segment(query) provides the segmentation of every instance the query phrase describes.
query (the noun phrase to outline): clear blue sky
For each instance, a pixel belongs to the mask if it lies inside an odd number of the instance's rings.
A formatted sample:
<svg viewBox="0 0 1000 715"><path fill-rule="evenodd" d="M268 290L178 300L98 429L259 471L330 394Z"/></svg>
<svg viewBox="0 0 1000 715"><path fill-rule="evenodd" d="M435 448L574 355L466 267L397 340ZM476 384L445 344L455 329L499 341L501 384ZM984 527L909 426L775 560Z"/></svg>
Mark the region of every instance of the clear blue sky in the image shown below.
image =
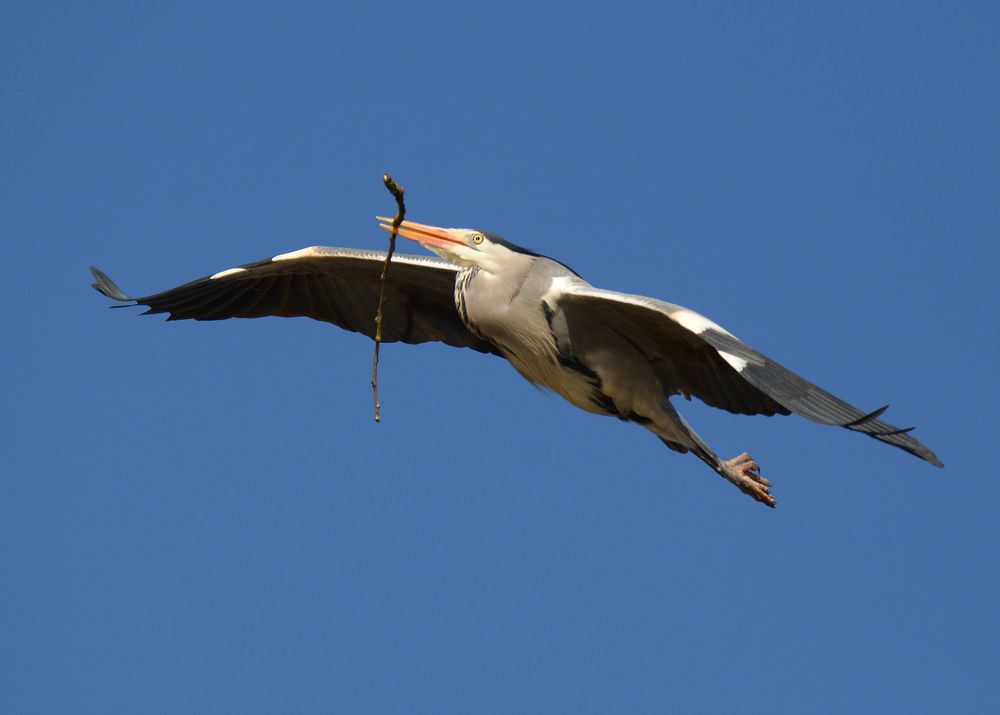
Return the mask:
<svg viewBox="0 0 1000 715"><path fill-rule="evenodd" d="M357 3L5 3L0 11L0 227L5 265L0 553L0 712L13 713L997 712L1000 708L997 428L1000 199L1000 14L995 3L720 3L633 5ZM945 460L943 472L875 441L794 418L744 418L685 403L681 409L719 453L752 452L776 486L777 511L756 505L691 457L671 453L641 428L583 413L526 385L503 361L439 346L388 346L383 353L384 424L372 423L370 341L306 319L169 323L114 310L88 286L93 262L134 293L150 293L224 268L313 244L380 248L387 239L372 217L393 209L379 177L388 169L406 186L411 219L487 229L567 262L596 285L660 297L699 310L798 372L866 409L890 403L890 421L909 427Z"/></svg>

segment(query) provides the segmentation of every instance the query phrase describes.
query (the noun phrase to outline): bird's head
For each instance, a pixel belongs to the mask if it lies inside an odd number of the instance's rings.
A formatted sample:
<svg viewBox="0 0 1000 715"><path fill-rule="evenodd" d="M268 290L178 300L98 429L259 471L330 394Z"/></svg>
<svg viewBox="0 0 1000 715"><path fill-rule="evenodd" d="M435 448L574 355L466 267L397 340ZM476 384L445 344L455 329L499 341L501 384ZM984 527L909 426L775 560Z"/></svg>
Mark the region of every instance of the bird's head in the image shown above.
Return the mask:
<svg viewBox="0 0 1000 715"><path fill-rule="evenodd" d="M416 242L447 260L461 266L476 266L489 273L496 273L511 265L518 256L534 257L539 255L508 242L496 235L482 230L458 228L441 228L403 220L397 231L398 235ZM380 223L380 227L388 231L392 231L392 219L377 217Z"/></svg>

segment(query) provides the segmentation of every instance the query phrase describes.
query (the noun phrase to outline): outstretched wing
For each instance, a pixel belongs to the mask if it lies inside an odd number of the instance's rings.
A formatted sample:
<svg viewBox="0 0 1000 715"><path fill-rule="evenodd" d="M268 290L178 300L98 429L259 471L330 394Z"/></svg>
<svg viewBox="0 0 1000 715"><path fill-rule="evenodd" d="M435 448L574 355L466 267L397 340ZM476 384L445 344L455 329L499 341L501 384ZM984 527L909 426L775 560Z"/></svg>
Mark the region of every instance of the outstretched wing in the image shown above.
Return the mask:
<svg viewBox="0 0 1000 715"><path fill-rule="evenodd" d="M912 428L899 429L879 419L885 408L866 413L823 390L755 350L709 319L686 308L650 298L598 289L578 280L561 278L555 280L545 300L556 301L566 317L571 342L573 330L601 320L639 348L656 369L668 394L694 395L710 405L736 413L773 415L795 413L819 423L844 427L900 448L938 466L944 466L932 451L908 434Z"/></svg>
<svg viewBox="0 0 1000 715"><path fill-rule="evenodd" d="M169 313L168 319L215 320L272 316L293 317L302 316L324 321L373 338L384 252L330 247L310 247L213 274L169 290L136 299L125 294L101 270L91 267L96 280L93 288L115 300L149 307L144 314ZM436 258L394 254L387 283L382 330L382 342L420 343L435 340L456 347L467 347L485 353L500 354L492 344L472 334L462 322L454 304L454 280L459 267Z"/></svg>

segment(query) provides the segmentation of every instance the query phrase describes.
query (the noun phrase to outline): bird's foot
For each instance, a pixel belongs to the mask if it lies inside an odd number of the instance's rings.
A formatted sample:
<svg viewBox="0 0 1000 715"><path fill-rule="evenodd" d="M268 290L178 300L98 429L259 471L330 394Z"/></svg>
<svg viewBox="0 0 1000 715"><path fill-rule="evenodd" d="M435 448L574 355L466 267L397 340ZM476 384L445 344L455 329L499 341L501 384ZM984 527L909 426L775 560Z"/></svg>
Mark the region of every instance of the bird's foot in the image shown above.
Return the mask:
<svg viewBox="0 0 1000 715"><path fill-rule="evenodd" d="M759 466L748 453L745 452L729 460L720 461L720 473L735 485L743 492L757 501L772 507L776 507L776 501L769 491L770 482L761 476Z"/></svg>

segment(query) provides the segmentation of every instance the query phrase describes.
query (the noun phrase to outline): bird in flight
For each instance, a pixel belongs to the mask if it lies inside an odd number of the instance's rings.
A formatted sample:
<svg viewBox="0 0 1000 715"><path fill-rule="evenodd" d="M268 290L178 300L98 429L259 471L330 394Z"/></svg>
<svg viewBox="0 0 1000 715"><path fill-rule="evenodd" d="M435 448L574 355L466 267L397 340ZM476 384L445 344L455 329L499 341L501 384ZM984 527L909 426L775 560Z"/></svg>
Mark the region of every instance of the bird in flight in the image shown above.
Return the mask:
<svg viewBox="0 0 1000 715"><path fill-rule="evenodd" d="M403 220L397 233L422 245L440 257L394 254L385 294L382 342L416 343L434 341L503 357L530 383L552 390L583 410L635 423L655 434L669 449L694 455L754 500L774 508L776 501L756 461L746 453L722 460L697 434L670 402L671 396L696 397L711 406L744 415L798 414L818 423L843 427L900 448L939 467L943 465L933 452L908 433L879 419L886 408L864 413L766 357L711 320L687 308L648 297L595 288L563 263L513 244L488 231L437 227ZM148 307L144 314L169 313L168 319L215 320L272 316L314 318L374 338L384 251L314 246L222 271L157 294L132 299L99 269L91 267L97 290L115 301ZM378 216L382 228L392 231L392 220Z"/></svg>

